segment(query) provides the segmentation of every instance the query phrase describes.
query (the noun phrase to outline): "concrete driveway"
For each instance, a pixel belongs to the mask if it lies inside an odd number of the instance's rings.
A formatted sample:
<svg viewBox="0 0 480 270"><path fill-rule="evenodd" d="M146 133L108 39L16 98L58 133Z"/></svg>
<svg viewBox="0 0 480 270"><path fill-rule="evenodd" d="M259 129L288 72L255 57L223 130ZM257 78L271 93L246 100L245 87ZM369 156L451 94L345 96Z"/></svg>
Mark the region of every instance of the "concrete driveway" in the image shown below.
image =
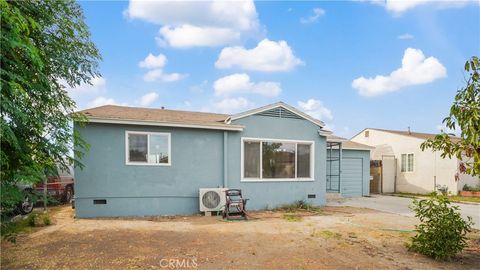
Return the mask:
<svg viewBox="0 0 480 270"><path fill-rule="evenodd" d="M385 212L397 214L405 216L415 217L413 211L409 209L409 205L411 205L413 199L409 198L400 197L392 196L372 195L371 197L351 198L343 199L340 201L332 201L327 203L327 205L332 206L347 206L363 208L368 208ZM459 206L461 211L462 217L465 218L468 216L472 217L474 224L473 228L480 229L480 204L470 204L452 203L455 205Z"/></svg>

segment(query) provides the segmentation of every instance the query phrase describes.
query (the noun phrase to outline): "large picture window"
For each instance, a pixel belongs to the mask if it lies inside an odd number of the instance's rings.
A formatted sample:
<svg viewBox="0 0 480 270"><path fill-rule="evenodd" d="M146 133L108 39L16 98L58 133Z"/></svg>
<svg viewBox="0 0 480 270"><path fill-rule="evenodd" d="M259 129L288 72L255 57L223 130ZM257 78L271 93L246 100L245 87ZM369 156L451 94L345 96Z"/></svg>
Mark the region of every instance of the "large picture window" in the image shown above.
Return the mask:
<svg viewBox="0 0 480 270"><path fill-rule="evenodd" d="M266 181L273 180L312 180L313 176L313 142L301 142L286 140L278 140L260 139L242 138L242 144L243 158L242 163L243 167L242 178L247 181L250 180L262 180Z"/></svg>
<svg viewBox="0 0 480 270"><path fill-rule="evenodd" d="M170 150L170 134L168 133L135 132L131 131L126 131L126 163L129 165L170 165Z"/></svg>

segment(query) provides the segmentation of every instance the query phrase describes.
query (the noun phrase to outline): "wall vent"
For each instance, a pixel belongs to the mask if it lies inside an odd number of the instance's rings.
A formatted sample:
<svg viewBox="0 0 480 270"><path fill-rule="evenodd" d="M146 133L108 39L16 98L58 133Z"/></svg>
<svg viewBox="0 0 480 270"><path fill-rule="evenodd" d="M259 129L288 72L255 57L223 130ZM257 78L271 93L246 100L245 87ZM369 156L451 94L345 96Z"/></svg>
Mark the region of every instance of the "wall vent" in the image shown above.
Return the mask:
<svg viewBox="0 0 480 270"><path fill-rule="evenodd" d="M316 194L308 194L307 197L310 198L316 198Z"/></svg>
<svg viewBox="0 0 480 270"><path fill-rule="evenodd" d="M107 204L107 203L106 199L95 199L94 201L93 199L93 204L96 204L94 205L99 204Z"/></svg>
<svg viewBox="0 0 480 270"><path fill-rule="evenodd" d="M300 119L304 119L303 118L294 113L290 112L290 111L285 109L282 107L278 107L265 111L261 112L255 115L257 115L270 117L283 118Z"/></svg>

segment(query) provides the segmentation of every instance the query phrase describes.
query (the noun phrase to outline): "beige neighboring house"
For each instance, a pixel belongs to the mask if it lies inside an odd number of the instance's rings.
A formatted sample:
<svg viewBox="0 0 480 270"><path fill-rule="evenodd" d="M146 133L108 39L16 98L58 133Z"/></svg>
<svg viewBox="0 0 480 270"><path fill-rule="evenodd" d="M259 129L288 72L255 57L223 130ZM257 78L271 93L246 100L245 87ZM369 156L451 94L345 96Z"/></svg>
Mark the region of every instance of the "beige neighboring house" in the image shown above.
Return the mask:
<svg viewBox="0 0 480 270"><path fill-rule="evenodd" d="M384 171L391 171L392 177L385 177L383 186L391 186L390 190L383 190L383 192L399 192L422 193L428 193L438 189L438 187L446 186L451 194L455 194L462 189L465 184L472 186L478 185L480 181L479 177L474 177L464 174L459 171L459 167L462 162L456 158L442 158L439 152L435 152L428 150L422 151L419 146L427 139L432 138L437 134L420 133L416 132L366 128L352 138L351 141L375 147L375 149L370 151L371 155L371 160L394 160L392 170L385 168ZM456 136L452 139L458 139Z"/></svg>

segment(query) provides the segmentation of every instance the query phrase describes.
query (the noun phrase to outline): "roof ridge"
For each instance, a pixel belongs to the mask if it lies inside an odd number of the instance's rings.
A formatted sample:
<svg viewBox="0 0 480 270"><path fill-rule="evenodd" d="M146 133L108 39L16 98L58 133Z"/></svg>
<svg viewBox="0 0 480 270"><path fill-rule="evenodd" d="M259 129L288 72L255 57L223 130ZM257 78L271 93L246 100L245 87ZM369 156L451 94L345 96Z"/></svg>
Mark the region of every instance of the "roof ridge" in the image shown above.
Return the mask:
<svg viewBox="0 0 480 270"><path fill-rule="evenodd" d="M438 132L440 133L429 133L425 132L411 131L405 130L407 131L401 130L384 129L378 128L366 128L363 130L368 129L370 129L375 130L389 132L403 133L407 135L409 135L409 133L421 134L426 135L438 135L442 133ZM449 136L452 137L459 138L461 137L455 136Z"/></svg>

